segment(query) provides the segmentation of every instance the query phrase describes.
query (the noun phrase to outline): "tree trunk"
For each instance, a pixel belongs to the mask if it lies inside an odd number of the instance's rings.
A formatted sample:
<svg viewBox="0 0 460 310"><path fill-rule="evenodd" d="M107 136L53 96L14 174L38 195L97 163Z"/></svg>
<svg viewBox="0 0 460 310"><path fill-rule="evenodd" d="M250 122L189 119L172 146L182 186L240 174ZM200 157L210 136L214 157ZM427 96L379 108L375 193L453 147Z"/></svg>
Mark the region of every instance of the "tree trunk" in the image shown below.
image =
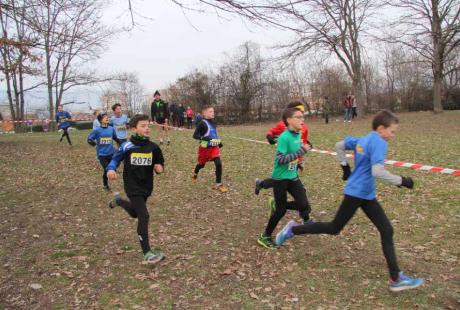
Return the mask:
<svg viewBox="0 0 460 310"><path fill-rule="evenodd" d="M46 40L45 45L46 62L47 80L48 100L48 105L50 117L50 120L54 120L54 114L55 108L53 102L53 83L51 73L51 66L50 61L51 63L49 45L47 41Z"/></svg>
<svg viewBox="0 0 460 310"><path fill-rule="evenodd" d="M438 11L438 5L437 1L432 0L433 19L431 27L432 27L433 54L433 106L433 110L435 113L439 113L443 111L442 104L442 93L443 71L443 52L441 44L441 20Z"/></svg>
<svg viewBox="0 0 460 310"><path fill-rule="evenodd" d="M433 110L435 113L439 113L443 112L442 101L442 74L436 73L434 74L433 91Z"/></svg>

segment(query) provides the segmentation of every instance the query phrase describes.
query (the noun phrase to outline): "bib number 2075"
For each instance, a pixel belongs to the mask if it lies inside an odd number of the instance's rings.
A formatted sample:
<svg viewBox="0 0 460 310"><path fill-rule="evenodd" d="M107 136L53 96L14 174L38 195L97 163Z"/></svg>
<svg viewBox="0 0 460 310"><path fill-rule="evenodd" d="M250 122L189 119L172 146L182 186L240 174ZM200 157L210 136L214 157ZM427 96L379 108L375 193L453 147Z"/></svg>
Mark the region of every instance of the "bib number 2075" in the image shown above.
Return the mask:
<svg viewBox="0 0 460 310"><path fill-rule="evenodd" d="M142 166L148 166L152 165L152 153L132 153L131 156L131 165Z"/></svg>

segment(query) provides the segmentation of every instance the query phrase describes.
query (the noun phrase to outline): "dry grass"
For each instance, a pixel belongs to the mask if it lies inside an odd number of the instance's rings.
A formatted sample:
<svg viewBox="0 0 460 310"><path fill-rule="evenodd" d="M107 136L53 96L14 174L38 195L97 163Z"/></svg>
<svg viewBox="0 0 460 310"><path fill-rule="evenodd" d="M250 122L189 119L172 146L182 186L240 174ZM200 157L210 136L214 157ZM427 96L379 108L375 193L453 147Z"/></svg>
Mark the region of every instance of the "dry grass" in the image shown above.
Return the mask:
<svg viewBox="0 0 460 310"><path fill-rule="evenodd" d="M257 246L255 240L267 222L264 204L271 192L265 191L259 197L253 194L254 178L270 176L274 147L228 138L235 135L263 140L268 125L219 128L223 141L224 181L231 187L228 194L219 194L211 189L214 169L211 165L203 170L196 185L189 180L196 158L196 143L189 132L174 130L172 146L162 146L166 160L166 174L156 177L154 195L149 199L151 241L165 252L167 259L154 269L143 266L135 231L136 223L120 209L109 210L106 205L112 195L102 192L101 171L92 148L85 143L86 131L74 133L75 146L57 143L57 134L29 134L0 137L0 169L2 185L0 189L0 258L0 309L105 308L142 309L268 309L272 308L301 309L436 309L458 309L460 305L459 261L460 177L389 167L392 172L413 176L417 188L411 191L379 183L379 199L393 222L399 263L403 270L427 278L427 285L417 290L392 295L387 289L387 273L377 231L360 211L339 236L307 236L294 239L278 251L268 251ZM390 145L388 158L460 169L460 112L456 111L435 115L423 112L402 114L400 131ZM341 171L335 157L312 153L307 156L303 179L313 210L313 217L318 220L331 220L342 197ZM347 134L358 135L368 133L370 118L349 124L335 122L326 126L316 119L309 122L311 140L316 148L329 149ZM280 227L296 215L291 213L280 223ZM32 283L41 284L41 289L31 289ZM114 188L122 189L118 182Z"/></svg>

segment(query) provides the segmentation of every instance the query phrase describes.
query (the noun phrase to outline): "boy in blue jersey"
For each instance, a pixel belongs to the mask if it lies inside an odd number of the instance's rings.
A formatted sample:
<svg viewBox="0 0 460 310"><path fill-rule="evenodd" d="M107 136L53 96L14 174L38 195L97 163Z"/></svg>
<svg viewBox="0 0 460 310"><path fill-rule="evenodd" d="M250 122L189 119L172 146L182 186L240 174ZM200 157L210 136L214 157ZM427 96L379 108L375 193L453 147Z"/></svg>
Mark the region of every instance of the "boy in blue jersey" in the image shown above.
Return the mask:
<svg viewBox="0 0 460 310"><path fill-rule="evenodd" d="M360 207L377 228L380 234L383 251L390 272L390 282L389 289L394 292L418 287L424 283L423 279L410 277L401 272L398 266L393 241L393 228L384 211L376 198L376 192L375 179L377 178L399 187L413 188L414 183L411 178L392 174L383 168L387 150L387 141L393 138L398 127L399 120L394 114L387 110L383 110L376 114L372 123L373 130L368 135L361 137L355 137L347 136L344 141L337 142L336 148L343 172L343 180L348 180L344 192L344 198L332 222L320 222L298 226L294 221L290 221L276 237L276 242L279 246L295 235L308 234L326 234L337 235L354 215L357 209ZM352 173L348 164L345 150L353 150L354 154L355 167Z"/></svg>
<svg viewBox="0 0 460 310"><path fill-rule="evenodd" d="M151 250L148 231L149 215L146 204L148 198L151 194L153 190L153 173L159 174L163 172L164 166L164 159L160 147L149 140L150 131L149 124L149 116L142 114L138 114L133 117L130 122L130 127L133 132L128 142L123 143L119 149L115 154L107 167L107 175L110 181L117 179L116 169L123 160L124 165L123 176L124 188L129 200L123 200L118 194L109 204L110 209L116 206L122 207L132 218L138 218L138 223L137 231L144 258L144 262L154 264L164 259L164 255L158 250Z"/></svg>
<svg viewBox="0 0 460 310"><path fill-rule="evenodd" d="M58 105L58 111L56 114L56 121L58 125L58 129L63 132L61 137L59 141L62 142L64 136L65 136L67 140L69 145L72 145L68 131L71 125L71 114L68 112L63 110L63 106L62 105Z"/></svg>
<svg viewBox="0 0 460 310"><path fill-rule="evenodd" d="M117 103L112 106L112 108L114 115L110 118L109 125L112 126L115 130L118 141L117 142L119 146L123 143L127 141L128 137L129 118L125 115L122 115L122 112L121 105Z"/></svg>
<svg viewBox="0 0 460 310"><path fill-rule="evenodd" d="M227 192L228 188L222 184L222 166L220 149L223 145L218 136L216 126L214 122L214 108L210 106L206 106L202 108L203 119L197 126L193 135L194 139L201 140L198 149L198 162L194 169L194 173L192 177L193 182L197 181L199 171L204 168L206 163L210 161L213 161L215 165L216 186L213 188L223 193Z"/></svg>
<svg viewBox="0 0 460 310"><path fill-rule="evenodd" d="M97 115L97 119L100 125L100 126L95 129L88 135L87 142L91 145L96 147L96 151L98 159L103 169L103 186L106 191L110 191L107 175L106 168L112 159L113 154L114 150L112 143L113 140L118 141L113 127L108 126L109 119L106 113L101 113Z"/></svg>

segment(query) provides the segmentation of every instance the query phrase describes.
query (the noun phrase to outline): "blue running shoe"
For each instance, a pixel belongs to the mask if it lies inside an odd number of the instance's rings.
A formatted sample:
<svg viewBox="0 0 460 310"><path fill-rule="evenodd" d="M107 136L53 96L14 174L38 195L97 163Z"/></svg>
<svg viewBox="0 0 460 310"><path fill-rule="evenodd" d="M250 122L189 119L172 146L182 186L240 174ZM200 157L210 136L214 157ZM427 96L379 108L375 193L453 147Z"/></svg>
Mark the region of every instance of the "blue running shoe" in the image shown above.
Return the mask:
<svg viewBox="0 0 460 310"><path fill-rule="evenodd" d="M286 225L276 236L275 242L277 246L281 246L286 240L291 239L294 235L292 232L292 228L293 226L297 226L297 224L294 220L290 220Z"/></svg>
<svg viewBox="0 0 460 310"><path fill-rule="evenodd" d="M397 281L394 281L390 280L390 284L389 287L390 291L395 292L403 291L404 290L416 288L420 286L424 283L424 279L420 278L413 278L406 275L402 272L399 272L399 277Z"/></svg>

